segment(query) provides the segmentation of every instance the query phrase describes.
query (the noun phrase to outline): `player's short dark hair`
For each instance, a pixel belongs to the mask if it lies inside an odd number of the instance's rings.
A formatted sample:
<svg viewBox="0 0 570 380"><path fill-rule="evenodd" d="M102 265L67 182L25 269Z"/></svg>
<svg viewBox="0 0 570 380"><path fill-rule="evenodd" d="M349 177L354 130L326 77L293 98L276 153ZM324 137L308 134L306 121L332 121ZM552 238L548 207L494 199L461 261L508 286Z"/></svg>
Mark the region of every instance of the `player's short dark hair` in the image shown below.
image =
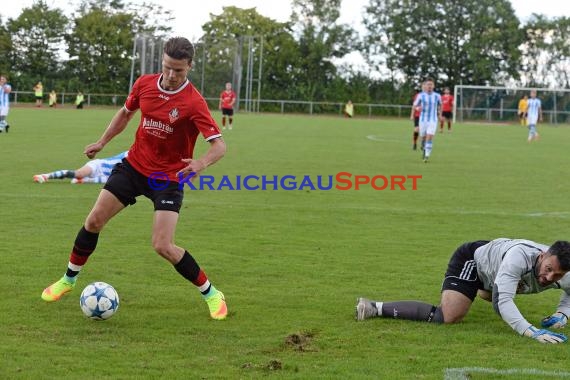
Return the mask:
<svg viewBox="0 0 570 380"><path fill-rule="evenodd" d="M435 83L435 81L433 77L426 77L424 81L425 82L431 81L431 82Z"/></svg>
<svg viewBox="0 0 570 380"><path fill-rule="evenodd" d="M570 271L570 242L566 241L557 241L548 249L548 253L557 257L560 264L561 269L564 271Z"/></svg>
<svg viewBox="0 0 570 380"><path fill-rule="evenodd" d="M186 59L190 65L192 62L194 54L194 48L191 42L187 39L183 37L173 37L166 42L164 46L163 53L174 59Z"/></svg>

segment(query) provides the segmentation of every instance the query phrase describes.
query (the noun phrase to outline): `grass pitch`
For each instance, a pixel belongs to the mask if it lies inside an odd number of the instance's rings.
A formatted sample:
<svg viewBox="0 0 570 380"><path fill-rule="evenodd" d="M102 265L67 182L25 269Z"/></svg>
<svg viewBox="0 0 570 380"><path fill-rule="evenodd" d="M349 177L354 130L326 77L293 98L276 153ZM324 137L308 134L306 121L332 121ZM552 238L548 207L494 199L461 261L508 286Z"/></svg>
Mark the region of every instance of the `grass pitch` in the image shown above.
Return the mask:
<svg viewBox="0 0 570 380"><path fill-rule="evenodd" d="M115 111L15 108L10 112L11 133L0 135L1 178L0 187L0 285L5 295L0 305L0 372L5 379L65 378L69 379L214 378L329 378L442 379L450 368L487 368L493 370L468 373L469 379L527 378L568 368L569 345L542 345L517 335L493 312L491 304L477 299L463 324L448 326L380 319L358 323L354 321L355 300L359 295L382 300L415 299L436 303L449 255L464 241L501 237L526 238L546 243L569 238L570 212L567 194L570 182L566 172L569 162L567 143L570 133L568 127L540 127L542 140L527 145L525 127L457 124L453 132L436 135L431 162L425 165L411 147L412 126L409 120L379 120L281 115L236 115L234 131L224 131L229 153L206 173L216 178L254 175L333 176L339 172L366 175L422 175L415 190L377 191L366 185L360 190L255 190L187 191L175 242L191 251L215 285L226 294L231 316L224 322L212 321L198 292L150 248L152 204L143 198L114 218L101 234L98 247L80 275L77 289L58 302L46 305L40 298L41 290L64 273L72 243L99 191L99 185L72 185L67 181L34 184L31 176L41 172L81 167L86 161L82 148L99 137ZM82 287L99 280L113 284L122 299L119 311L110 321L96 322L86 319L78 306ZM516 298L523 315L536 324L555 309L560 293L553 291ZM128 129L107 146L101 157L115 154L131 146L138 115ZM204 152L207 144L199 141L198 152Z"/></svg>

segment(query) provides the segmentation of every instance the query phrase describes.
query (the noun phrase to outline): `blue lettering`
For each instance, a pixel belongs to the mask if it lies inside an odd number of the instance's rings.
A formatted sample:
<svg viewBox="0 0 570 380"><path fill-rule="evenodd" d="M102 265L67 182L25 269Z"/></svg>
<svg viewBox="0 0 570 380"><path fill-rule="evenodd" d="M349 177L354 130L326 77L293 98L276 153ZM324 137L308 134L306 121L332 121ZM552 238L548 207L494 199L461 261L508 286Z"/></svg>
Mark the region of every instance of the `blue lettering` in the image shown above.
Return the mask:
<svg viewBox="0 0 570 380"><path fill-rule="evenodd" d="M182 173L178 173L179 184L178 188L179 190L183 190L184 186L184 184L187 184L190 188L192 190L199 190L192 184L191 179L197 174L194 172L190 172L185 178Z"/></svg>
<svg viewBox="0 0 570 380"><path fill-rule="evenodd" d="M254 179L258 181L259 181L259 177L254 175L249 175L245 177L244 176L244 180L243 184L245 189L250 190L255 190L259 189L259 185L257 185L254 187L250 187L248 183L249 179Z"/></svg>
<svg viewBox="0 0 570 380"><path fill-rule="evenodd" d="M333 184L333 176L331 175L329 175L329 185L328 187L324 187L322 186L322 182L323 176L319 175L318 178L318 188L321 190L329 190L332 188Z"/></svg>
<svg viewBox="0 0 570 380"><path fill-rule="evenodd" d="M303 180L300 185L298 189L299 190L303 190L304 187L307 186L311 188L312 190L316 190L310 178L310 176L306 175L303 178Z"/></svg>
<svg viewBox="0 0 570 380"><path fill-rule="evenodd" d="M210 190L214 190L213 184L215 180L216 179L212 176L209 175L199 176L200 182L200 190L204 190L204 185L206 185L209 189Z"/></svg>
<svg viewBox="0 0 570 380"><path fill-rule="evenodd" d="M234 188L228 176L224 175L217 188L217 190L222 190L223 187L227 187L229 191L230 190L234 190Z"/></svg>
<svg viewBox="0 0 570 380"><path fill-rule="evenodd" d="M276 175L273 176L273 180L272 181L267 179L266 175L262 176L262 190L267 190L267 188L266 188L268 184L272 184L273 186L273 190L278 190L279 186L278 185L278 179Z"/></svg>
<svg viewBox="0 0 570 380"><path fill-rule="evenodd" d="M286 175L282 177L280 182L281 186L284 190L295 190L297 185L296 180L295 182L296 177L291 175ZM290 179L293 181L288 181L286 180Z"/></svg>

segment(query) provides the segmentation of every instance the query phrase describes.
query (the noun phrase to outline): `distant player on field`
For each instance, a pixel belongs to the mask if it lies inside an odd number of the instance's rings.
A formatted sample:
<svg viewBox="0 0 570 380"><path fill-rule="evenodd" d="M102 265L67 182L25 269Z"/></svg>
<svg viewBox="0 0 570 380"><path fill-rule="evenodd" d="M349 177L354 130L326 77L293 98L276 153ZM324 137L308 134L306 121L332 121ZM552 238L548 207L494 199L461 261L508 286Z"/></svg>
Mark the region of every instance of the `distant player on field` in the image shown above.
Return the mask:
<svg viewBox="0 0 570 380"><path fill-rule="evenodd" d="M413 144L412 148L413 150L417 150L417 142L419 134L419 126L420 110L416 107L414 105L415 102L420 93L420 92L419 88L414 95L412 101L412 107L410 117L411 120L413 120L413 124L414 128L413 133Z"/></svg>
<svg viewBox="0 0 570 380"><path fill-rule="evenodd" d="M11 91L11 85L7 83L7 77L3 75L0 75L0 132L4 132L8 133L10 127L7 121L7 116L9 112L9 95Z"/></svg>
<svg viewBox="0 0 570 380"><path fill-rule="evenodd" d="M520 125L522 126L526 126L527 117L528 101L528 97L525 93L521 98L518 103L518 109L517 113L520 121Z"/></svg>
<svg viewBox="0 0 570 380"><path fill-rule="evenodd" d="M519 334L535 339L542 343L560 343L568 341L565 335L546 330L546 328L563 328L567 323L570 312L570 273L570 241L557 241L551 247L528 240L499 238L492 241L478 241L465 243L456 250L450 259L442 286L441 301L439 306L416 301L404 301L388 302L374 301L364 298L359 298L356 308L356 317L358 321L377 317L401 319L439 323L456 323L463 320L477 295L486 300L491 301L495 310L506 323ZM515 294L539 293L548 289L562 289L563 293L555 312L541 321L541 329L534 326L523 317L514 302Z"/></svg>
<svg viewBox="0 0 570 380"><path fill-rule="evenodd" d="M92 160L86 163L85 165L78 169L74 170L63 169L48 173L33 175L33 181L39 183L47 182L52 179L63 179L70 178L72 184L93 183L106 183L108 178L110 175L112 170L116 164L122 161L122 159L128 155L128 150L111 157Z"/></svg>
<svg viewBox="0 0 570 380"><path fill-rule="evenodd" d="M194 55L194 47L186 38L176 37L170 39L164 44L161 73L140 76L135 83L124 105L115 115L98 141L87 146L84 152L91 160L106 144L125 129L137 110L142 111L134 142L124 160L115 166L93 207L76 237L64 276L44 290L41 296L46 303L56 301L75 287L77 277L96 247L100 233L108 222L127 206L135 204L139 196L143 195L153 202L154 208L151 242L154 250L173 265L175 270L198 289L207 305L211 318L218 320L225 319L228 311L224 295L211 284L207 276L190 253L173 242L184 194L181 184L196 176L223 157L226 147L219 129L212 117L205 100L187 78ZM199 158L194 158L194 147L199 134L209 143L209 149ZM146 276L143 281L154 281L154 277Z"/></svg>
<svg viewBox="0 0 570 380"><path fill-rule="evenodd" d="M537 91L533 89L530 93L530 99L528 100L527 113L527 120L529 132L528 139L527 139L529 143L535 140L538 140L540 136L537 131L537 125L538 121L542 122L543 118L542 112L541 101L537 96Z"/></svg>
<svg viewBox="0 0 570 380"><path fill-rule="evenodd" d="M232 89L232 85L228 82L225 86L225 90L221 92L220 97L219 104L219 108L222 112L222 126L225 130L226 122L226 115L229 120L229 128L231 131L233 123L234 105L236 101L236 94Z"/></svg>
<svg viewBox="0 0 570 380"><path fill-rule="evenodd" d="M442 117L440 120L440 133L443 133L444 126L444 122L447 121L448 132L451 132L451 125L453 117L454 96L450 94L450 90L447 86L444 90L444 94L441 96L442 106Z"/></svg>
<svg viewBox="0 0 570 380"><path fill-rule="evenodd" d="M420 112L419 129L422 140L423 154L423 160L427 163L431 154L433 145L433 137L436 132L438 119L441 117L441 97L438 93L434 92L434 82L433 78L428 78L423 82L422 91L418 96L414 102L414 106Z"/></svg>

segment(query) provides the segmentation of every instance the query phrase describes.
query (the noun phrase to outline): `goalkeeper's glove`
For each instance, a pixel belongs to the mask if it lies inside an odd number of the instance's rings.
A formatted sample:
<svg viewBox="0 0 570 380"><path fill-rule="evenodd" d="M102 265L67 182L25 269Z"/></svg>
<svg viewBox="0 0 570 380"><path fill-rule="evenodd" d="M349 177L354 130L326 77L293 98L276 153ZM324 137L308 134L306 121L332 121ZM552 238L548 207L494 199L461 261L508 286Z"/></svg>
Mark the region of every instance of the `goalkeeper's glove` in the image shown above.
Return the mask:
<svg viewBox="0 0 570 380"><path fill-rule="evenodd" d="M524 333L525 336L532 338L542 343L564 343L569 339L564 335L559 333L555 333L545 329L538 329L532 326L530 326Z"/></svg>
<svg viewBox="0 0 570 380"><path fill-rule="evenodd" d="M544 318L541 322L541 326L547 328L556 328L554 329L564 328L568 321L568 317L563 313L561 312L557 312L552 315Z"/></svg>

